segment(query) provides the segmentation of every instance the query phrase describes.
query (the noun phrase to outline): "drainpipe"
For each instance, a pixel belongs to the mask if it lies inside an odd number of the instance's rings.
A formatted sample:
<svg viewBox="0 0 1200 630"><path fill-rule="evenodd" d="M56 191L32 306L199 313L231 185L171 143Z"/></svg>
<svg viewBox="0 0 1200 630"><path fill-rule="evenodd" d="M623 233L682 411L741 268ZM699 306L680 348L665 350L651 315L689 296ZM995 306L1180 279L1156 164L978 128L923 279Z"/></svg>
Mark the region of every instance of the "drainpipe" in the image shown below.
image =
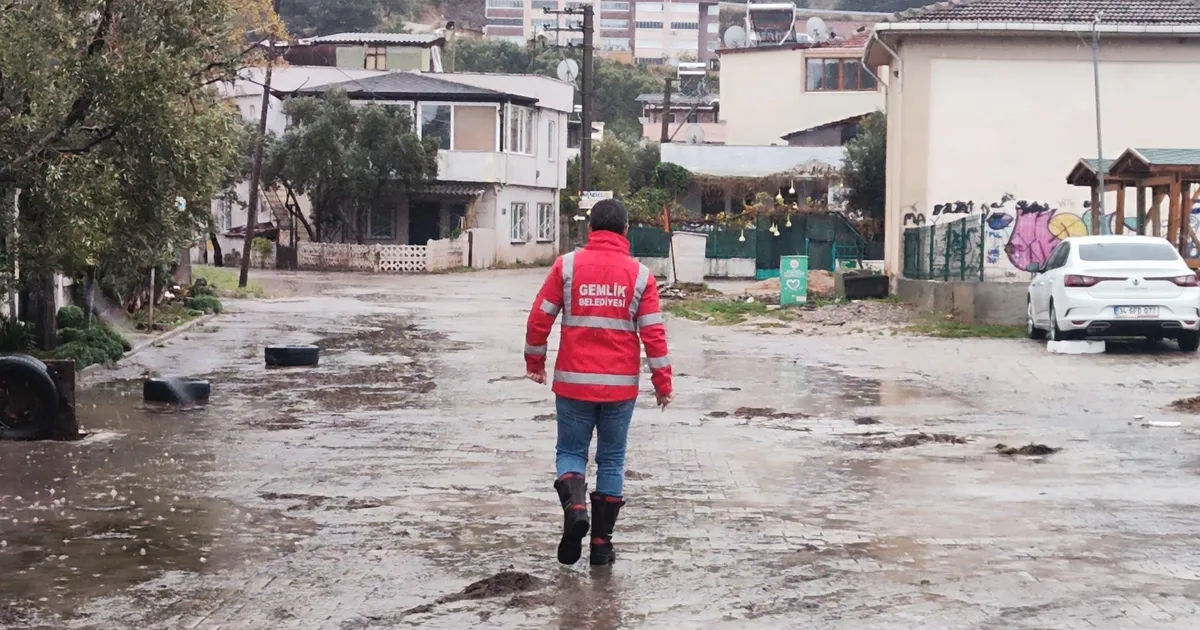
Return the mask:
<svg viewBox="0 0 1200 630"><path fill-rule="evenodd" d="M884 256L887 260L889 252L889 236L894 232L897 243L897 250L892 257L897 260L899 274L903 272L903 240L904 228L902 224L895 228L889 228L888 216L890 208L887 199L894 198L897 209L896 216L896 221L902 221L900 197L900 183L902 179L903 160L895 160L896 164L892 165L895 182L885 174L885 214L884 219L885 245ZM895 94L902 94L903 69L901 60L896 50L890 46L875 31L868 43L868 48L873 44L877 44L884 48L895 64L893 72L888 81L884 82L868 68L866 64L862 64L864 68L875 77L877 81L883 84L885 89L885 99L889 100L892 94L891 77L897 77L898 82ZM896 131L897 144L903 147L903 127L901 124ZM902 111L903 106L897 102L897 109ZM894 185L894 194L888 194ZM885 273L889 266L885 264Z"/></svg>

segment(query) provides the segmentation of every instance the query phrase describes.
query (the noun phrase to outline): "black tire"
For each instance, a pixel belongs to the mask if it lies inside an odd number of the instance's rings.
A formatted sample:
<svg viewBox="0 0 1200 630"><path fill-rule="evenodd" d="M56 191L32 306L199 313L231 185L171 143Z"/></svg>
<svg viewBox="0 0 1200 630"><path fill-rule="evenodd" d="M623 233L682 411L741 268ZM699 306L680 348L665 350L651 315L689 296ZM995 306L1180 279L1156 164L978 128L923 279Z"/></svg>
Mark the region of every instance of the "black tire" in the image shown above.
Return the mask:
<svg viewBox="0 0 1200 630"><path fill-rule="evenodd" d="M1049 303L1049 317L1050 331L1047 337L1053 341L1066 341L1081 338L1074 334L1068 336L1058 327L1056 312L1053 302Z"/></svg>
<svg viewBox="0 0 1200 630"><path fill-rule="evenodd" d="M43 362L31 356L18 354L0 356L0 440L39 440L52 438L58 411L58 394L56 385ZM25 416L17 419L16 414Z"/></svg>
<svg viewBox="0 0 1200 630"><path fill-rule="evenodd" d="M266 346L265 351L265 361L267 367L316 367L319 362L319 348L314 345L282 345L280 346Z"/></svg>
<svg viewBox="0 0 1200 630"><path fill-rule="evenodd" d="M1180 350L1184 352L1193 353L1200 349L1200 332L1190 331L1185 331L1180 334L1177 340Z"/></svg>
<svg viewBox="0 0 1200 630"><path fill-rule="evenodd" d="M1027 320L1026 324L1027 328L1026 332L1029 339L1036 340L1044 340L1046 337L1046 331L1037 327L1035 322L1031 300L1027 297Z"/></svg>
<svg viewBox="0 0 1200 630"><path fill-rule="evenodd" d="M192 403L206 403L211 395L211 386L208 381L198 380L190 380L172 377L145 379L143 386L143 396L145 401L150 402L179 404Z"/></svg>

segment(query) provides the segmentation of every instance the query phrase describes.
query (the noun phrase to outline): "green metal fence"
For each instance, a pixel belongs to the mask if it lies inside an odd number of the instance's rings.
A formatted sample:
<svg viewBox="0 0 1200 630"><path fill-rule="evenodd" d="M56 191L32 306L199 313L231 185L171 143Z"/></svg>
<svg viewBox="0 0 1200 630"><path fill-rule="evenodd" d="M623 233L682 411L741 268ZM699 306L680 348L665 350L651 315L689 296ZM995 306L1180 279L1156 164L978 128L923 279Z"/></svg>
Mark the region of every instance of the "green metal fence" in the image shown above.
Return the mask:
<svg viewBox="0 0 1200 630"><path fill-rule="evenodd" d="M946 223L905 229L904 235L904 276L911 279L934 280L983 281L985 216L969 217Z"/></svg>

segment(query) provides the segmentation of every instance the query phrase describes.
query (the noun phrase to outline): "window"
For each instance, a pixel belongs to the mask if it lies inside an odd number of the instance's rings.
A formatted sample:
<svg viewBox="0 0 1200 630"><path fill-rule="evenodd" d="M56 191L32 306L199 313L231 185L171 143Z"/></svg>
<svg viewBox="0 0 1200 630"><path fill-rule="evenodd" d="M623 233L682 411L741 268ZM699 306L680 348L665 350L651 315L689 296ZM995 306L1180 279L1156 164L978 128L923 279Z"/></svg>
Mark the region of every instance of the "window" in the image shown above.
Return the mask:
<svg viewBox="0 0 1200 630"><path fill-rule="evenodd" d="M535 145L534 123L536 119L535 112L531 108L518 106L511 106L508 124L509 137L508 152L530 155L534 153Z"/></svg>
<svg viewBox="0 0 1200 630"><path fill-rule="evenodd" d="M540 242L550 242L554 241L556 217L554 211L554 205L551 203L539 203L537 206L537 240Z"/></svg>
<svg viewBox="0 0 1200 630"><path fill-rule="evenodd" d="M638 57L635 59L635 63L641 65L663 65L665 60L661 57Z"/></svg>
<svg viewBox="0 0 1200 630"><path fill-rule="evenodd" d="M523 4L522 0L486 0L486 8L513 9L523 9Z"/></svg>
<svg viewBox="0 0 1200 630"><path fill-rule="evenodd" d="M707 33L712 34L717 34L719 27L719 23L715 22L709 22L706 26Z"/></svg>
<svg viewBox="0 0 1200 630"><path fill-rule="evenodd" d="M677 117L675 113L670 113L667 115L668 121L668 122L673 124L677 122Z"/></svg>
<svg viewBox="0 0 1200 630"><path fill-rule="evenodd" d="M712 4L707 7L707 14L710 16L719 16L720 12L720 8L718 4Z"/></svg>
<svg viewBox="0 0 1200 630"><path fill-rule="evenodd" d="M600 19L600 28L607 30L627 30L629 26L629 21L621 19Z"/></svg>
<svg viewBox="0 0 1200 630"><path fill-rule="evenodd" d="M627 2L614 2L610 1L608 2L601 2L601 11L628 11L631 5Z"/></svg>
<svg viewBox="0 0 1200 630"><path fill-rule="evenodd" d="M636 22L636 27L640 29L652 29L661 30L663 26L663 22L641 21Z"/></svg>
<svg viewBox="0 0 1200 630"><path fill-rule="evenodd" d="M605 38L601 38L601 49L609 51L628 51L630 48L630 40L627 38Z"/></svg>
<svg viewBox="0 0 1200 630"><path fill-rule="evenodd" d="M452 120L453 149L460 151L484 151L491 152L497 150L497 108L490 105L454 105Z"/></svg>
<svg viewBox="0 0 1200 630"><path fill-rule="evenodd" d="M672 10L679 13L687 13L698 14L699 10L699 5L696 3L672 3Z"/></svg>
<svg viewBox="0 0 1200 630"><path fill-rule="evenodd" d="M707 50L711 51L715 51L718 49L719 43L716 39L708 41L706 46Z"/></svg>
<svg viewBox="0 0 1200 630"><path fill-rule="evenodd" d="M524 26L524 18L488 18L488 25L493 26Z"/></svg>
<svg viewBox="0 0 1200 630"><path fill-rule="evenodd" d="M387 65L386 61L387 55L387 50L386 46L380 46L368 45L366 49L364 64L364 68L370 70L387 70Z"/></svg>
<svg viewBox="0 0 1200 630"><path fill-rule="evenodd" d="M1160 262L1175 261L1181 259L1178 253L1169 243L1141 242L1115 243L1096 243L1079 245L1079 260L1094 262L1143 261L1151 261Z"/></svg>
<svg viewBox="0 0 1200 630"><path fill-rule="evenodd" d="M547 131L547 155L549 161L556 161L557 148L556 144L557 140L556 131L556 121L552 120L548 122Z"/></svg>
<svg viewBox="0 0 1200 630"><path fill-rule="evenodd" d="M531 4L533 9L539 11L546 9L558 9L558 4L556 0L533 0Z"/></svg>
<svg viewBox="0 0 1200 630"><path fill-rule="evenodd" d="M558 24L557 20L551 19L539 19L537 20L533 20L532 25L534 32L542 32L558 27Z"/></svg>
<svg viewBox="0 0 1200 630"><path fill-rule="evenodd" d="M875 91L877 87L876 80L862 67L860 59L813 59L809 58L806 64L806 91Z"/></svg>
<svg viewBox="0 0 1200 630"><path fill-rule="evenodd" d="M219 210L217 218L218 228L218 233L223 234L232 229L232 215L233 201L227 197L220 200Z"/></svg>
<svg viewBox="0 0 1200 630"><path fill-rule="evenodd" d="M392 240L394 237L394 222L393 209L390 207L376 207L371 209L367 214L367 237L372 240Z"/></svg>
<svg viewBox="0 0 1200 630"><path fill-rule="evenodd" d="M510 241L513 243L524 243L528 241L528 226L527 205L523 202L513 202L511 205L510 228Z"/></svg>
<svg viewBox="0 0 1200 630"><path fill-rule="evenodd" d="M699 123L699 113L693 110L687 117L687 123Z"/></svg>
<svg viewBox="0 0 1200 630"><path fill-rule="evenodd" d="M662 3L642 2L638 2L635 9L639 12L645 11L648 12L662 12L664 7Z"/></svg>
<svg viewBox="0 0 1200 630"><path fill-rule="evenodd" d="M640 52L646 49L655 48L660 49L663 47L662 40L658 38L642 37L635 38L635 46Z"/></svg>
<svg viewBox="0 0 1200 630"><path fill-rule="evenodd" d="M698 23L694 22L671 22L671 29L682 30L698 30Z"/></svg>
<svg viewBox="0 0 1200 630"><path fill-rule="evenodd" d="M422 103L420 107L421 112L420 129L421 138L432 137L439 139L439 149L449 150L451 146L452 107L449 105L427 104Z"/></svg>
<svg viewBox="0 0 1200 630"><path fill-rule="evenodd" d="M248 118L252 120L257 120L259 117L257 113L257 106L251 103L248 107Z"/></svg>

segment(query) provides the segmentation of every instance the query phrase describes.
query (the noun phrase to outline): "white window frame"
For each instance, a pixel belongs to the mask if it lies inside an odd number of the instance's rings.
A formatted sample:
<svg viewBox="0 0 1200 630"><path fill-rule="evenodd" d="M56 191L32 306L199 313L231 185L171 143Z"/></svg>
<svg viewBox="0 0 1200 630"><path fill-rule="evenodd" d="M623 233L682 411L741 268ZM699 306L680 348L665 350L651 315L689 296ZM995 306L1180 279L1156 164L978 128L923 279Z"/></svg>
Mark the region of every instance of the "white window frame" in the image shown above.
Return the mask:
<svg viewBox="0 0 1200 630"><path fill-rule="evenodd" d="M548 121L547 130L547 159L551 162L555 162L557 157L557 128L556 121L552 119Z"/></svg>
<svg viewBox="0 0 1200 630"><path fill-rule="evenodd" d="M510 205L510 242L514 244L529 242L529 237L528 204L525 202L512 202Z"/></svg>
<svg viewBox="0 0 1200 630"><path fill-rule="evenodd" d="M553 203L537 203L537 241L540 243L546 243L553 242L555 238L557 219Z"/></svg>
<svg viewBox="0 0 1200 630"><path fill-rule="evenodd" d="M474 102L421 101L420 101L378 101L382 105L409 105L410 116L413 120L414 132L423 139L422 124L420 116L420 107L425 105L438 106L449 106L451 111L450 122L450 148L441 150L480 152L471 150L456 149L454 143L454 135L456 126L455 106L476 107L490 107L496 110L496 124L498 128L501 124L500 113L502 106L496 103ZM494 138L494 151L500 151L501 141L499 128Z"/></svg>
<svg viewBox="0 0 1200 630"><path fill-rule="evenodd" d="M507 152L524 155L535 155L537 143L537 113L535 108L510 104L505 130L508 141ZM512 127L515 123L519 130L515 147L513 145ZM528 124L531 118L534 124ZM528 133L532 129L532 138Z"/></svg>

